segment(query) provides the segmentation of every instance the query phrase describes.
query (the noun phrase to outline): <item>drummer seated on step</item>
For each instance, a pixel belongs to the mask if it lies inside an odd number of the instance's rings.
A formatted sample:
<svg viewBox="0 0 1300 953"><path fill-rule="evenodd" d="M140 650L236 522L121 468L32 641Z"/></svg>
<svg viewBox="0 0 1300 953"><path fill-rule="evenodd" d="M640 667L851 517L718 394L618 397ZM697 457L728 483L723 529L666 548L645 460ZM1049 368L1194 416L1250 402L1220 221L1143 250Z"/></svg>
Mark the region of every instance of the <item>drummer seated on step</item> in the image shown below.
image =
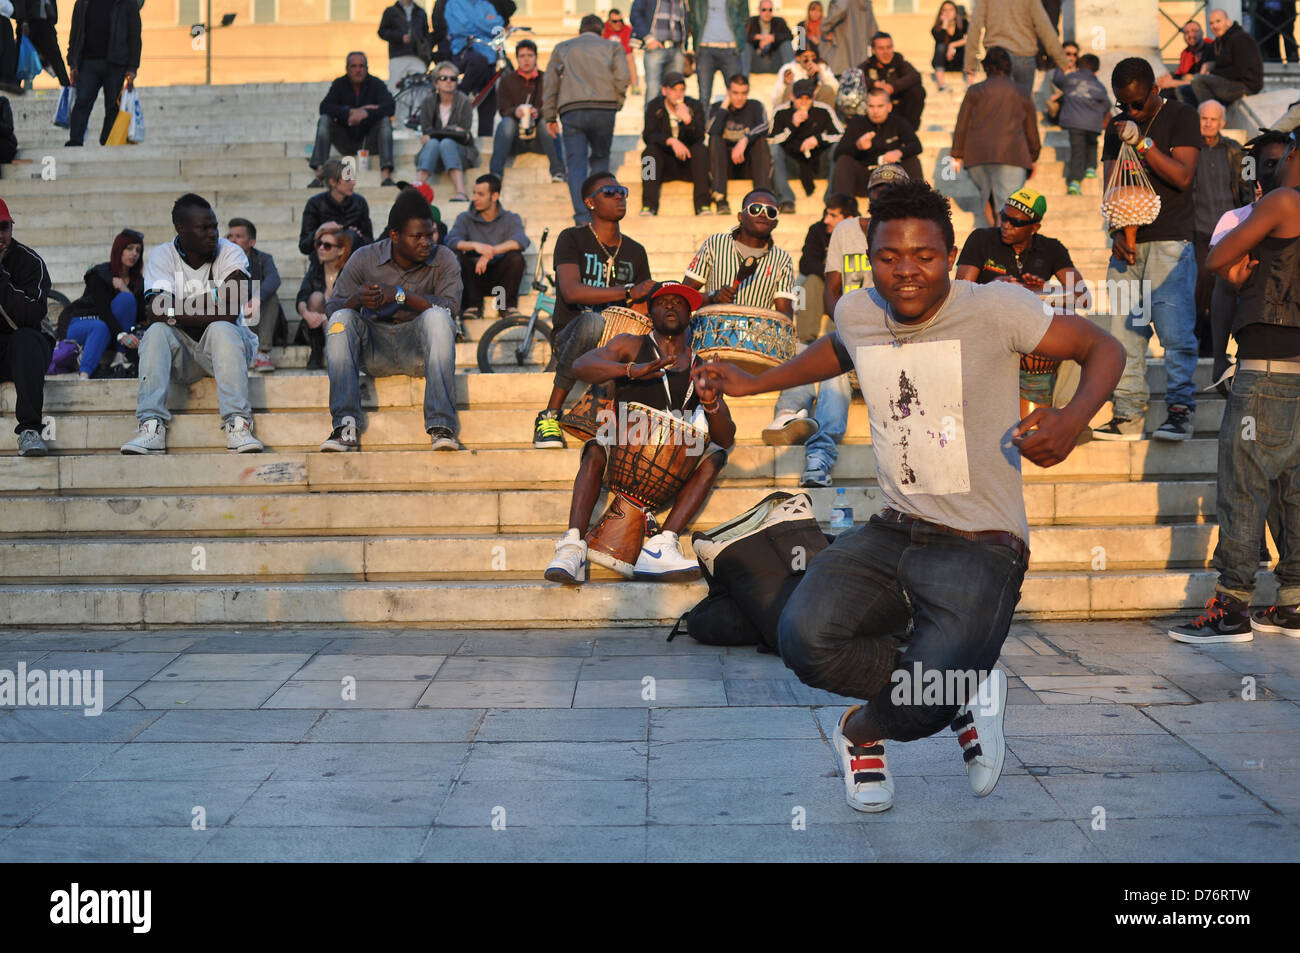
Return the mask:
<svg viewBox="0 0 1300 953"><path fill-rule="evenodd" d="M698 563L683 556L678 538L697 514L720 473L735 437L735 427L725 400L715 387L693 387L692 368L697 364L690 346L689 327L692 313L703 301L697 290L675 281L657 284L650 298L650 316L654 331L648 335L621 334L579 358L573 365L574 376L593 385L610 382L614 385L614 413L600 435L585 445L574 487L568 530L556 544L556 555L545 571L547 580L564 583L583 583L587 574L587 546L584 537L600 492L607 459L605 444L619 442L627 437L618 433L618 422L627 419L624 405L633 402L682 417L708 429L709 443L700 449L703 458L682 487L659 533L644 542L633 571L638 579L685 579L699 576Z"/></svg>

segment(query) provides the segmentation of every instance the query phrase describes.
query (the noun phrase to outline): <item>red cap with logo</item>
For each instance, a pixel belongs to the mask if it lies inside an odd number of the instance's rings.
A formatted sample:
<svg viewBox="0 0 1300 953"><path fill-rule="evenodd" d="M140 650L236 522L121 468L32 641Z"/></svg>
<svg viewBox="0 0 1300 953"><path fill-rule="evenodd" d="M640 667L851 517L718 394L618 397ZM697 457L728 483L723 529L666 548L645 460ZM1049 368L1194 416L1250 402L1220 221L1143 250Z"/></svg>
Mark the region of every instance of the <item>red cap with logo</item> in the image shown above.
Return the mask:
<svg viewBox="0 0 1300 953"><path fill-rule="evenodd" d="M667 281L658 283L650 294L650 299L665 295L678 295L684 298L692 312L699 309L703 302L703 298L699 291L683 283L675 281Z"/></svg>
<svg viewBox="0 0 1300 953"><path fill-rule="evenodd" d="M11 223L14 221L4 200L0 198L0 222L7 222Z"/></svg>

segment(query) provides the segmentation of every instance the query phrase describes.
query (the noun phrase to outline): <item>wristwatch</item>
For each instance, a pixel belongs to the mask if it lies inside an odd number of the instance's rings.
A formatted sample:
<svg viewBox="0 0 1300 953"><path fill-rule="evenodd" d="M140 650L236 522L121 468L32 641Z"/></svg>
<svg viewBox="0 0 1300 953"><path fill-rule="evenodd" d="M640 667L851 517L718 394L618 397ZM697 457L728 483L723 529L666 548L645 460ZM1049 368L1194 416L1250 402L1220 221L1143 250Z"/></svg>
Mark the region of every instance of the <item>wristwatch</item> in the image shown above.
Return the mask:
<svg viewBox="0 0 1300 953"><path fill-rule="evenodd" d="M624 303L630 303L632 299L632 293L634 285L630 283L624 286Z"/></svg>
<svg viewBox="0 0 1300 953"><path fill-rule="evenodd" d="M1144 158L1146 153L1154 146L1153 140L1149 137L1145 137L1139 142L1135 148L1135 150L1139 158Z"/></svg>
<svg viewBox="0 0 1300 953"><path fill-rule="evenodd" d="M406 298L406 294L404 290L401 286L397 286L394 299L397 304L404 305Z"/></svg>

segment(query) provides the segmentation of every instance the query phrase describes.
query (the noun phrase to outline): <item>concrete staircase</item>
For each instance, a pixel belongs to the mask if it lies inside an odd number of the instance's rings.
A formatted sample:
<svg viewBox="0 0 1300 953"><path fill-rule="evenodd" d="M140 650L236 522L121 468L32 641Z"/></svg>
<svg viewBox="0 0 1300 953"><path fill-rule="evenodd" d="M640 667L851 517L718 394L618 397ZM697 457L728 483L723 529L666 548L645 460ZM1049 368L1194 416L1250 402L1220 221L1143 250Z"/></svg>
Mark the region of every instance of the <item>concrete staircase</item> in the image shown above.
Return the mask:
<svg viewBox="0 0 1300 953"><path fill-rule="evenodd" d="M533 451L531 425L550 388L539 367L489 376L477 373L474 351L488 318L469 322L473 341L457 346L458 398L467 453L432 454L421 422L422 381L399 377L365 381L366 430L361 454L329 455L315 451L330 429L325 374L303 370L306 348L279 349L277 372L251 381L257 429L269 453L235 457L224 452L212 380L174 391L168 457L124 458L116 449L134 431L135 381L48 380L45 411L54 421L51 458L18 459L6 426L0 445L0 626L103 626L415 623L460 628L655 623L674 618L703 595L703 585L629 584L597 568L589 585L575 590L540 581L564 524L579 451ZM137 147L63 149L64 131L48 125L54 98L31 95L14 103L22 150L1 190L16 219L15 235L44 254L56 287L76 298L85 268L106 258L113 235L125 225L142 229L149 245L170 238L170 203L183 191L195 190L212 201L221 220L249 216L259 227L259 247L275 255L290 303L305 268L297 249L298 222L310 175L305 161L321 85L145 88L150 142ZM1224 403L1202 394L1194 440L1180 445L1090 443L1049 471L1024 462L1033 557L1019 610L1034 617L1076 618L1150 614L1200 606L1211 592L1216 438ZM647 246L656 277L679 276L702 238L725 226L719 219L691 215L689 183L667 184L658 218L638 218L641 96L619 113L614 167L633 192L624 231ZM764 448L758 438L774 407L769 397L734 401L740 444L696 525L715 526L777 488L795 489L804 458L800 448ZM1067 196L1061 174L1064 134L1051 130L1033 184L1049 198L1046 233L1065 241L1085 278L1103 280L1107 254L1096 179L1084 182L1084 196ZM508 166L502 203L523 215L534 243L546 225L555 233L572 222L566 187L551 183L542 157L528 155ZM929 90L923 133L925 169L954 201L959 242L973 225L973 190L964 177L946 181L941 172L961 92ZM856 400L836 475L862 520L879 505L865 406ZM820 188L781 221L777 239L796 256L805 231L821 212ZM380 188L374 162L358 184L381 231L394 191ZM418 138L404 129L396 133L398 177L409 176ZM1165 372L1157 355L1148 369L1155 409L1147 429L1159 424ZM449 202L450 182L434 182L445 220L466 208ZM819 518L828 519L833 489L812 491ZM0 413L13 414L14 389L0 384ZM480 143L485 171L491 142ZM733 208L745 189L731 186Z"/></svg>

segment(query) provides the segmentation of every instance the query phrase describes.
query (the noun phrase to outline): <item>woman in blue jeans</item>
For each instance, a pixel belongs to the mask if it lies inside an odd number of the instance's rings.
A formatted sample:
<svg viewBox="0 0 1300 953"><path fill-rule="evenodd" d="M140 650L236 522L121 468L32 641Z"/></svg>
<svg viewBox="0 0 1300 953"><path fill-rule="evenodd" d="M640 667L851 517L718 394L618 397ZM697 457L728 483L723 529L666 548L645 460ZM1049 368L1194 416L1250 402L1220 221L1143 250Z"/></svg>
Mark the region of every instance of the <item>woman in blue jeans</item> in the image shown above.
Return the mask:
<svg viewBox="0 0 1300 953"><path fill-rule="evenodd" d="M81 297L66 308L59 322L59 338L74 340L82 347L79 379L90 379L111 342L116 341L117 358L114 363L127 363L126 350L137 348L140 340L132 333L143 312L143 234L126 228L114 239L110 259L91 268L85 273L85 291Z"/></svg>
<svg viewBox="0 0 1300 953"><path fill-rule="evenodd" d="M469 202L465 187L464 169L479 164L479 154L470 133L473 109L470 97L456 89L458 74L453 63L439 63L435 71L435 91L426 98L420 109L420 126L423 144L416 159L418 182L427 182L431 176L444 169L448 172L456 191L451 200L455 202Z"/></svg>

